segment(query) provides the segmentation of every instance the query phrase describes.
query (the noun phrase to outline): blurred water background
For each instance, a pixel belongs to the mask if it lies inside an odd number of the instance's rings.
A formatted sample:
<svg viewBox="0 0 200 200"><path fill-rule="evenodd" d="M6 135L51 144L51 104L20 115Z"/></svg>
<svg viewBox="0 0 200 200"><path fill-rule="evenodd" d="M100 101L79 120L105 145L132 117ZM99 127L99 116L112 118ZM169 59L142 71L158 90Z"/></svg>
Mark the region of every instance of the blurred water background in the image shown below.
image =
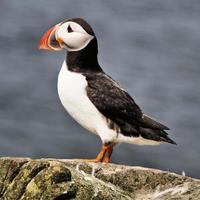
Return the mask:
<svg viewBox="0 0 200 200"><path fill-rule="evenodd" d="M38 51L37 44L42 34L51 26L67 18L76 17L83 17L91 24L95 31L99 42L99 61L104 70L122 85L135 99L145 113L161 121L170 127L170 136L177 142L178 146L166 144L155 147L143 147L125 144L117 145L111 161L115 163L157 168L180 173L185 170L186 175L200 178L200 53L200 0L169 0L165 1L155 0L128 0L124 1L114 0L91 1L71 0L50 0L46 1L32 0L0 0L0 156L25 156L35 158L45 157L62 158L75 158L80 157L91 158L95 157L101 147L101 141L97 136L90 134L69 117L61 105L57 93L57 75L65 56L65 52L48 52Z"/></svg>

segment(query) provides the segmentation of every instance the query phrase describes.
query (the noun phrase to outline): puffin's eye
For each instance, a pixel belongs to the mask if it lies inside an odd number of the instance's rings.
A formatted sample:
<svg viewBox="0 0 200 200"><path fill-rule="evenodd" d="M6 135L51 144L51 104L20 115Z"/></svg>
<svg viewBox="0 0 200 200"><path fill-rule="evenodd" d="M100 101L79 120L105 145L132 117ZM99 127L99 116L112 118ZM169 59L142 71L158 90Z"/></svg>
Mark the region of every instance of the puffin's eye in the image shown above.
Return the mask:
<svg viewBox="0 0 200 200"><path fill-rule="evenodd" d="M73 31L70 25L67 27L67 31L70 33L73 32Z"/></svg>

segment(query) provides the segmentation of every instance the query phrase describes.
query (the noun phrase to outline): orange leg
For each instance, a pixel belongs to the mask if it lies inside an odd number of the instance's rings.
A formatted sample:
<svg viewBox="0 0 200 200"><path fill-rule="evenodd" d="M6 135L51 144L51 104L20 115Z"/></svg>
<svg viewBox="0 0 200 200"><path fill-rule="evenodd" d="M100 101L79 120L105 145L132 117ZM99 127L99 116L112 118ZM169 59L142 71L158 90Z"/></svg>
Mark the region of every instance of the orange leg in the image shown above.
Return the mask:
<svg viewBox="0 0 200 200"><path fill-rule="evenodd" d="M102 162L102 160L103 160L105 155L108 150L109 147L107 145L103 144L101 151L100 151L95 160L95 162Z"/></svg>
<svg viewBox="0 0 200 200"><path fill-rule="evenodd" d="M109 146L107 150L107 154L104 156L103 161L105 163L109 163L110 162L110 158L112 154L113 150L113 148L114 144L113 144L109 145Z"/></svg>
<svg viewBox="0 0 200 200"><path fill-rule="evenodd" d="M115 145L111 144L108 144L110 145L103 144L101 151L99 153L95 159L77 159L80 160L87 162L97 162L95 163L99 162L102 162L109 163L111 155L113 150L113 146ZM107 155L105 154L107 153ZM106 158L105 156L106 155Z"/></svg>

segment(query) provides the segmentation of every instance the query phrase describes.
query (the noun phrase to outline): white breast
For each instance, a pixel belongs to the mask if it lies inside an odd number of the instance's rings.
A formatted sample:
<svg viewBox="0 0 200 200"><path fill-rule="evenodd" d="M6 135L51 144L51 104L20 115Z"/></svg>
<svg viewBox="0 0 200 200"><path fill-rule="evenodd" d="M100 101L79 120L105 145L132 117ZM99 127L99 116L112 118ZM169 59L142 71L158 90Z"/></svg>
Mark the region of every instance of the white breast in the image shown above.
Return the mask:
<svg viewBox="0 0 200 200"><path fill-rule="evenodd" d="M94 105L87 96L86 92L87 82L85 78L82 74L74 72L69 71L65 61L64 62L58 77L58 93L62 104L69 114L79 123L85 128L90 131L100 136L103 142L114 141L116 141L115 140L117 136L116 132L108 128L106 120L104 116L98 111Z"/></svg>

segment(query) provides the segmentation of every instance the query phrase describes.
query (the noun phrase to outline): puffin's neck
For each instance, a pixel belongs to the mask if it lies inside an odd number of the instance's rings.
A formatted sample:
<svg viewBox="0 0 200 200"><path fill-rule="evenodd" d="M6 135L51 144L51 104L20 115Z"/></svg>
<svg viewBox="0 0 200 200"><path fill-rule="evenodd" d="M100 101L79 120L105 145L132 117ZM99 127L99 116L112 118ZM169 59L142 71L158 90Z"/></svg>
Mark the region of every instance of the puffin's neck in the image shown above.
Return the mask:
<svg viewBox="0 0 200 200"><path fill-rule="evenodd" d="M72 51L67 53L66 61L68 68L68 70L75 72L83 73L86 72L101 72L103 71L99 65L97 56L98 52L97 41L95 37L85 48L79 51Z"/></svg>

